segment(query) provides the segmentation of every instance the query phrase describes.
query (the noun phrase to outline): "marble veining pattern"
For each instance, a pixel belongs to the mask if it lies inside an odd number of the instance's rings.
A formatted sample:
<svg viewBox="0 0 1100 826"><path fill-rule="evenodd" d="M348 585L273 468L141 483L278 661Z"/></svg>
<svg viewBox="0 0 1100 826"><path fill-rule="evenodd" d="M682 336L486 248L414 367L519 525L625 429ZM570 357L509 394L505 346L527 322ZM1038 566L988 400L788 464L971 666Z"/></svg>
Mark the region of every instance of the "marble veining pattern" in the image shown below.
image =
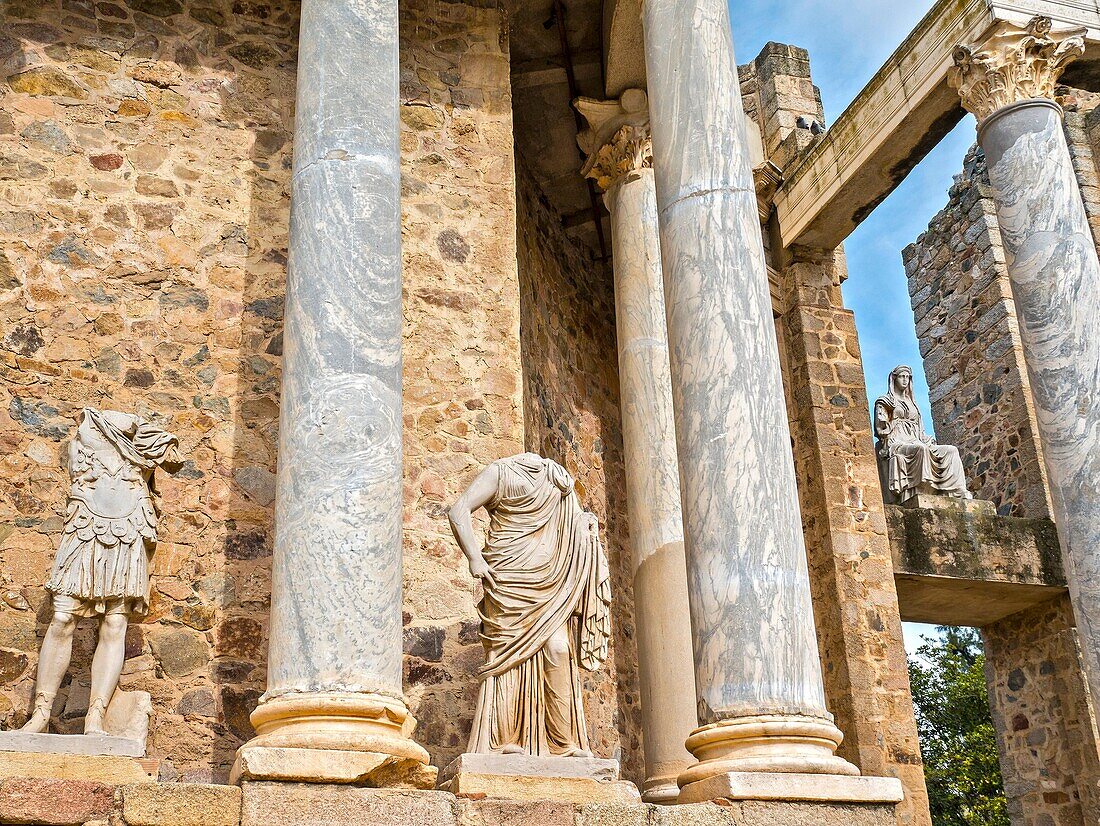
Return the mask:
<svg viewBox="0 0 1100 826"><path fill-rule="evenodd" d="M982 130L982 144L989 157L989 167L1034 401L1040 436L1071 595L1093 696L1100 696L1100 265L1057 109L1048 105L1028 105L1005 112Z"/></svg>
<svg viewBox="0 0 1100 826"><path fill-rule="evenodd" d="M624 175L604 196L612 221L619 378L630 537L633 548L635 609L647 779L642 796L676 794L675 775L693 761L683 744L697 722L693 691L694 682L679 478L664 302L662 268L654 176L651 168L638 168Z"/></svg>
<svg viewBox="0 0 1100 826"><path fill-rule="evenodd" d="M700 722L764 712L826 714L779 361L727 7L723 0L646 0L643 13L667 317L680 469Z"/></svg>
<svg viewBox="0 0 1100 826"><path fill-rule="evenodd" d="M393 0L304 0L302 8L284 351L268 697L292 691L376 691L401 696L401 323L401 284L398 119L398 14Z"/></svg>
<svg viewBox="0 0 1100 826"><path fill-rule="evenodd" d="M666 544L684 541L664 305L655 187L651 168L630 172L606 194L605 199L612 217L616 314L623 437L630 515L630 532L635 570L654 552Z"/></svg>

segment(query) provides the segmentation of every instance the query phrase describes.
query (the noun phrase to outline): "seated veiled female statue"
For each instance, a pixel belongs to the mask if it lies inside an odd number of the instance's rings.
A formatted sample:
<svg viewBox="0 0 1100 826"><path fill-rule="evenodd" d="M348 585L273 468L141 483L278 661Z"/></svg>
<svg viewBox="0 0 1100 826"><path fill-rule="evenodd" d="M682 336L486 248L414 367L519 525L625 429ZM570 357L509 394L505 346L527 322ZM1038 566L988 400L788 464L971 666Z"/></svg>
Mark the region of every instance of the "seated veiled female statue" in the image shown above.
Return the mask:
<svg viewBox="0 0 1100 826"><path fill-rule="evenodd" d="M607 656L610 631L610 593L608 565L599 538L596 516L583 510L574 491L574 479L560 464L533 454L527 453L496 461L480 473L449 511L451 527L475 577L480 577L485 592L479 610L486 661L479 673L480 685L468 752L592 757L582 704L580 669L595 671ZM474 534L470 514L483 506L490 515L487 543L482 551Z"/></svg>
<svg viewBox="0 0 1100 826"><path fill-rule="evenodd" d="M891 504L900 504L920 492L927 492L970 500L973 496L967 491L962 462L957 448L949 445L940 445L924 431L920 413L913 396L911 367L901 365L889 373L889 392L876 400L874 408L874 424L878 460L885 501Z"/></svg>

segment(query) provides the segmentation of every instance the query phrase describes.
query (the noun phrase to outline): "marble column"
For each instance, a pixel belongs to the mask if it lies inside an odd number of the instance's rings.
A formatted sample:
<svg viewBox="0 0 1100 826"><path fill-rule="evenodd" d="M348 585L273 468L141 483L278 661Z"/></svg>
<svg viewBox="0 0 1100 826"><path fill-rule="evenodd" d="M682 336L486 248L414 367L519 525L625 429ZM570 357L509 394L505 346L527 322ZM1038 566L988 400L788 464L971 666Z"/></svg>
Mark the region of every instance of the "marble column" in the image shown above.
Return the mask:
<svg viewBox="0 0 1100 826"><path fill-rule="evenodd" d="M644 802L673 803L678 795L677 776L694 761L683 743L696 724L690 624L679 485L671 391L655 189L645 92L631 89L618 101L578 100L576 105L591 126L580 141L590 157L583 170L605 190L604 201L611 215L621 413L631 546L633 551L633 587L646 776L641 790Z"/></svg>
<svg viewBox="0 0 1100 826"><path fill-rule="evenodd" d="M416 766L428 763L428 753L406 736L410 722L402 693L402 456L400 183L398 129L398 3L394 0L302 0L284 345L267 690L251 717L258 736L240 749L235 776L325 780L365 779L372 765L392 765L394 756Z"/></svg>
<svg viewBox="0 0 1100 826"><path fill-rule="evenodd" d="M814 773L852 782L859 769L833 754L842 736L826 709L775 329L726 0L644 0L643 17L657 201L686 550L699 724L686 743L700 762L679 775L682 802L761 793L776 777L745 778L750 773ZM896 779L881 783L901 799Z"/></svg>
<svg viewBox="0 0 1100 826"><path fill-rule="evenodd" d="M1024 28L1002 22L982 44L957 47L951 78L966 108L978 117L978 140L986 156L1014 300L1057 528L1091 696L1100 699L1100 263L1063 129L1061 108L1052 100L1055 84L1065 65L1084 52L1084 29L1052 33L1050 18L1036 17Z"/></svg>

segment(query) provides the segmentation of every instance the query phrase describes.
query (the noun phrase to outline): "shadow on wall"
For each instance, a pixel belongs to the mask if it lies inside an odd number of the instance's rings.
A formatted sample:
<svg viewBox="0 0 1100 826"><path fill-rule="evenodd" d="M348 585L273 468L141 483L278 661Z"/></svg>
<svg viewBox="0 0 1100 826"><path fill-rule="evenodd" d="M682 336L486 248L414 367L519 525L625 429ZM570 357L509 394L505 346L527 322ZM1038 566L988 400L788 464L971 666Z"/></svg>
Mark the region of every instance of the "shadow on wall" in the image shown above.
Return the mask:
<svg viewBox="0 0 1100 826"><path fill-rule="evenodd" d="M175 477L159 477L163 506L150 616L129 632L122 689L150 691L156 712L149 753L161 760L161 779L225 780L236 747L252 734L247 718L264 686L283 291L285 281L297 4L283 1L171 0L14 2L3 4L0 140L0 294L0 588L10 595L0 610L0 716L6 728L23 723L31 698L38 646L50 613L43 585L56 546L68 483L58 460L76 411L86 404L137 412L178 434L187 463ZM87 682L95 629L85 622L73 651L72 682ZM83 712L77 690L55 705L59 730L78 725Z"/></svg>
<svg viewBox="0 0 1100 826"><path fill-rule="evenodd" d="M626 511L625 477L620 419L613 280L609 265L601 264L564 234L560 219L539 193L534 179L517 157L519 268L521 296L521 348L523 365L526 448L561 463L575 476L582 505L596 514L603 529L612 576L613 606L613 644L610 658L601 671L584 676L586 711L592 746L598 756L621 758L624 777L640 784L643 778L639 689L633 608L632 568Z"/></svg>

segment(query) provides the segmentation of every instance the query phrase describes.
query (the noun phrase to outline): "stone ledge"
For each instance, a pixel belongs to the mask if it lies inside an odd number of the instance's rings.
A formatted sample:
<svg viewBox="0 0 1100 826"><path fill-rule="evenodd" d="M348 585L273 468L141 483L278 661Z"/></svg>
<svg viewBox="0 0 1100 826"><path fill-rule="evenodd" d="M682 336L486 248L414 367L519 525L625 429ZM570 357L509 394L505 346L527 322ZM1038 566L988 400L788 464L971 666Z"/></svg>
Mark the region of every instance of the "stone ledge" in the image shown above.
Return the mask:
<svg viewBox="0 0 1100 826"><path fill-rule="evenodd" d="M134 758L109 755L90 755L0 751L0 777L90 781L113 785L144 783L155 783L157 779L148 772L142 762Z"/></svg>
<svg viewBox="0 0 1100 826"><path fill-rule="evenodd" d="M896 778L766 772L728 772L682 787L679 797L679 803L697 803L719 799L785 802L832 802L850 804L895 804L904 800L901 782Z"/></svg>
<svg viewBox="0 0 1100 826"><path fill-rule="evenodd" d="M144 757L146 751L144 741L117 736L102 735L30 733L17 730L0 732L0 752L13 752L94 756Z"/></svg>

